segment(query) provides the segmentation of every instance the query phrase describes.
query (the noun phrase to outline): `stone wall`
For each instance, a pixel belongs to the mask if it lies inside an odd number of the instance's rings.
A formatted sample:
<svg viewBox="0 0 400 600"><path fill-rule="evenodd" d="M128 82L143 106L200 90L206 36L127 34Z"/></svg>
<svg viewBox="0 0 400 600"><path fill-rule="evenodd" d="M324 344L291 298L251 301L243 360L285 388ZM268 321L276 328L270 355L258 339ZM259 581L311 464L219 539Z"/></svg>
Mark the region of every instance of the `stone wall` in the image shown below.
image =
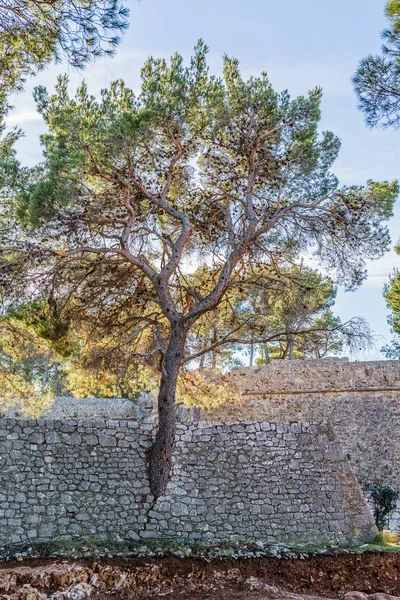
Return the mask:
<svg viewBox="0 0 400 600"><path fill-rule="evenodd" d="M330 421L334 427L336 434L354 468L363 487L386 485L400 487L400 361L361 362L352 363L345 359L323 359L317 360L275 361L265 367L235 369L225 377L241 392L241 401L210 411L202 411L202 419L231 421L261 419L284 422L301 421Z"/></svg>
<svg viewBox="0 0 400 600"><path fill-rule="evenodd" d="M146 465L148 449L153 441L150 426L127 420L28 420L1 419L0 424L0 545L29 543L60 539L116 539L138 540L149 537L172 536L202 540L235 538L287 543L355 543L371 540L376 530L358 484L329 427L304 423L286 425L270 423L204 423L178 426L173 473L166 495L154 503L150 493Z"/></svg>
<svg viewBox="0 0 400 600"><path fill-rule="evenodd" d="M267 422L253 423L202 423L190 426L179 426L176 447L174 473L169 492L170 498L161 501L150 515L156 517L159 524L165 518L164 531L168 535L224 538L236 534L249 539L264 539L270 542L321 544L332 542L344 544L375 535L371 516L357 481L330 426L305 423L279 424Z"/></svg>
<svg viewBox="0 0 400 600"><path fill-rule="evenodd" d="M144 509L151 507L145 500L149 493L145 453L151 442L150 433L133 421L84 421L24 420L2 419L0 423L0 545L62 538L90 536L106 539L114 533L134 536L142 526Z"/></svg>
<svg viewBox="0 0 400 600"><path fill-rule="evenodd" d="M363 488L371 486L388 486L400 491L400 361L350 362L346 359L324 359L319 360L273 361L269 366L237 369L227 375L228 380L241 391L241 400L212 411L202 412L202 419L219 419L229 421L253 418L286 422L303 420L308 421L324 420L330 422ZM393 519L392 525L400 529L400 511Z"/></svg>
<svg viewBox="0 0 400 600"><path fill-rule="evenodd" d="M246 393L264 393L319 392L329 392L355 390L367 393L370 389L381 390L400 390L400 361L369 361L351 362L346 358L327 358L318 360L274 360L267 366L233 369L228 375L230 380L238 384L241 390Z"/></svg>
<svg viewBox="0 0 400 600"><path fill-rule="evenodd" d="M46 407L40 415L42 419L59 419L63 420L74 419L94 419L98 418L119 419L126 419L140 421L146 420L154 411L156 407L156 397L151 393L142 393L133 400L122 398L97 398L93 397L79 398L64 396L55 397L47 408ZM23 418L24 414L23 408L17 404L12 406L4 405L0 403L0 413L1 417L12 418Z"/></svg>

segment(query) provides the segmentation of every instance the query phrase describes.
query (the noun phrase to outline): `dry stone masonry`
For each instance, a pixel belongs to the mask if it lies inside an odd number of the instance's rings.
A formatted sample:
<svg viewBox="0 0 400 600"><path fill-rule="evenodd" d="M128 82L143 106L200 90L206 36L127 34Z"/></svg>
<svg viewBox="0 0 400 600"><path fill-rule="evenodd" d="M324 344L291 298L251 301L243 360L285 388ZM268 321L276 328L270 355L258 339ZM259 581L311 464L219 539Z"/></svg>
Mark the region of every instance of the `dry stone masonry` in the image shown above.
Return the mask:
<svg viewBox="0 0 400 600"><path fill-rule="evenodd" d="M150 506L145 500L149 493L145 453L151 442L149 434L139 428L139 423L132 421L86 421L24 420L2 419L0 423L0 455L1 459L0 490L0 545L58 539L67 539L93 536L104 540L114 532L135 535L145 519L144 512Z"/></svg>
<svg viewBox="0 0 400 600"><path fill-rule="evenodd" d="M287 425L268 422L179 424L173 472L166 495L155 502L150 494L147 470L148 450L152 443L151 426L133 420L71 419L24 420L7 418L0 420L0 546L70 539L122 539L138 541L144 538L169 536L203 540L243 539L287 543L328 543L349 544L371 540L377 532L357 481L329 426L298 423Z"/></svg>
<svg viewBox="0 0 400 600"><path fill-rule="evenodd" d="M78 398L67 396L62 396L56 397L46 409L42 413L41 417L44 419L59 419L63 420L74 419L94 419L98 418L119 419L125 419L141 421L153 418L157 400L155 396L151 393L142 393L133 401L122 398L96 398L92 397L82 398ZM6 405L2 407L0 403L0 413L2 417L17 418L23 418L23 411L18 405L11 407Z"/></svg>
<svg viewBox="0 0 400 600"><path fill-rule="evenodd" d="M190 426L180 425L178 431L173 477L167 498L161 500L149 514L154 520L146 529L184 537L225 539L233 536L253 540L261 539L270 542L313 544L333 543L348 544L374 537L375 528L358 483L330 427L306 423L278 424L267 422L248 422L244 423L202 423Z"/></svg>
<svg viewBox="0 0 400 600"><path fill-rule="evenodd" d="M350 362L346 359L323 359L317 360L273 361L269 366L236 369L227 375L228 380L241 392L241 401L212 411L202 411L202 418L206 420L220 419L228 422L252 418L286 422L297 421L328 421L333 425L336 435L344 450L363 489L386 486L400 491L400 361ZM391 526L400 530L400 503L399 510L392 517Z"/></svg>

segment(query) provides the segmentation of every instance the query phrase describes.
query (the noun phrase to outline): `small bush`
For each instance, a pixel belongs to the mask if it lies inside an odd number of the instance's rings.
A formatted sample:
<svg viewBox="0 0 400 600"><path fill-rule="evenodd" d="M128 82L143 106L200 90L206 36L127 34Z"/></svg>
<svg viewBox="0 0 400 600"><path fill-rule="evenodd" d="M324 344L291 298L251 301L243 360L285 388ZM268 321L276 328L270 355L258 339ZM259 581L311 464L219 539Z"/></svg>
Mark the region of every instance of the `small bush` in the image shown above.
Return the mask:
<svg viewBox="0 0 400 600"><path fill-rule="evenodd" d="M377 488L372 488L371 493L374 504L374 518L379 531L382 532L387 524L387 519L396 507L396 503L399 496L399 493L389 487L375 487Z"/></svg>
<svg viewBox="0 0 400 600"><path fill-rule="evenodd" d="M383 530L378 533L376 537L376 544L381 545L399 545L400 539L400 533L391 531L392 530Z"/></svg>

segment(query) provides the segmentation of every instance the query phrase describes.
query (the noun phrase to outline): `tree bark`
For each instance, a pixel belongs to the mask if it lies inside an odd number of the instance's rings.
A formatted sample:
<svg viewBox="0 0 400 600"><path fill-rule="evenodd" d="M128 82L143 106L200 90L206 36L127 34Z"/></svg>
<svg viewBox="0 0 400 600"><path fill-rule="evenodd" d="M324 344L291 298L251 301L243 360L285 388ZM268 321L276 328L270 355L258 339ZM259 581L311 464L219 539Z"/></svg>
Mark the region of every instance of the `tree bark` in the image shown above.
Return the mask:
<svg viewBox="0 0 400 600"><path fill-rule="evenodd" d="M41 381L41 393L44 394L46 390L49 369L50 357L50 353L47 353L45 360L45 364L44 364L42 376Z"/></svg>
<svg viewBox="0 0 400 600"><path fill-rule="evenodd" d="M149 469L150 473L150 486L153 496L157 498L165 493L171 468L176 425L175 404L176 389L178 376L183 355L186 334L184 328L179 325L172 328L168 347L164 357L158 397L158 428L151 452Z"/></svg>
<svg viewBox="0 0 400 600"><path fill-rule="evenodd" d="M270 358L268 346L267 344L264 344L264 350L266 365L271 363Z"/></svg>
<svg viewBox="0 0 400 600"><path fill-rule="evenodd" d="M289 350L289 360L294 360L294 340L292 334L289 338L288 342Z"/></svg>
<svg viewBox="0 0 400 600"><path fill-rule="evenodd" d="M59 370L58 365L56 362L54 367L55 371L55 378L56 392L56 396L61 396L63 391L62 388L62 383L61 385Z"/></svg>
<svg viewBox="0 0 400 600"><path fill-rule="evenodd" d="M201 411L200 407L195 406L194 408L193 406L193 423L198 423L200 420Z"/></svg>
<svg viewBox="0 0 400 600"><path fill-rule="evenodd" d="M217 363L217 353L214 349L211 353L211 369L214 370L216 369ZM215 343L217 340L217 334L215 329L213 329L213 334L211 339L211 343Z"/></svg>
<svg viewBox="0 0 400 600"><path fill-rule="evenodd" d="M193 422L197 424L200 420L200 415L201 411L200 407L196 406L194 407L193 408ZM205 362L205 354L203 354L200 358L199 366L199 370L204 372Z"/></svg>
<svg viewBox="0 0 400 600"><path fill-rule="evenodd" d="M252 342L250 345L250 349L249 366L251 367L253 366L254 354L254 345Z"/></svg>

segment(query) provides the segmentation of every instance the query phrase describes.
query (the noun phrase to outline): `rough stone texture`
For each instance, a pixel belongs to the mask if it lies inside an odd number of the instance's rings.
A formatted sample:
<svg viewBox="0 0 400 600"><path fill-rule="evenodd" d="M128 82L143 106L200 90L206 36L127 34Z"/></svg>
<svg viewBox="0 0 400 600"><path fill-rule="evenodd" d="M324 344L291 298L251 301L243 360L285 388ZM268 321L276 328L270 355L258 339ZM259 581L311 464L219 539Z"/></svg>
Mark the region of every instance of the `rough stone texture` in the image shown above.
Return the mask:
<svg viewBox="0 0 400 600"><path fill-rule="evenodd" d="M0 424L0 545L77 538L106 540L110 538L138 539L158 536L173 535L196 539L226 539L234 537L292 543L354 543L371 539L376 531L360 488L329 427L297 423L286 425L270 423L250 423L179 425L173 473L166 496L154 503L150 493L146 465L147 451L153 441L150 427L130 420L31 420L1 419Z"/></svg>
<svg viewBox="0 0 400 600"><path fill-rule="evenodd" d="M337 436L363 488L371 486L388 486L400 491L400 361L350 362L346 359L323 359L319 360L273 361L269 366L237 369L227 375L228 380L238 388L242 395L240 402L211 411L202 411L201 418L207 420L221 419L227 421L248 420L253 418L287 422L304 420L309 421L327 420L333 425ZM393 527L400 528L400 511L392 517Z"/></svg>
<svg viewBox="0 0 400 600"><path fill-rule="evenodd" d="M178 430L173 478L170 487L171 502L167 497L155 507L158 523L164 522L163 533L195 538L205 537L226 538L227 534L252 539L265 539L270 542L297 543L328 543L332 541L343 544L372 537L375 531L370 514L356 479L329 426L304 423L283 424L249 422L232 424L205 423L189 426L179 425Z"/></svg>
<svg viewBox="0 0 400 600"><path fill-rule="evenodd" d="M266 366L234 369L228 374L231 381L237 384L243 392L250 394L254 392L269 393L315 392L324 392L355 390L367 392L372 389L400 390L400 361L369 361L351 362L346 358L326 358L318 360L276 360Z"/></svg>
<svg viewBox="0 0 400 600"><path fill-rule="evenodd" d="M43 419L84 419L105 418L128 419L141 420L146 417L154 410L155 398L153 394L143 393L133 400L117 398L77 398L66 396L62 396L56 397L49 408L41 415ZM2 416L10 418L24 418L20 408L18 407L5 408Z"/></svg>
<svg viewBox="0 0 400 600"><path fill-rule="evenodd" d="M104 540L114 532L133 536L141 528L140 519L144 510L150 506L146 501L149 490L146 468L145 451L151 443L150 434L137 423L128 421L67 421L43 420L37 421L2 419L0 423L0 543L4 544L74 537L95 537Z"/></svg>

